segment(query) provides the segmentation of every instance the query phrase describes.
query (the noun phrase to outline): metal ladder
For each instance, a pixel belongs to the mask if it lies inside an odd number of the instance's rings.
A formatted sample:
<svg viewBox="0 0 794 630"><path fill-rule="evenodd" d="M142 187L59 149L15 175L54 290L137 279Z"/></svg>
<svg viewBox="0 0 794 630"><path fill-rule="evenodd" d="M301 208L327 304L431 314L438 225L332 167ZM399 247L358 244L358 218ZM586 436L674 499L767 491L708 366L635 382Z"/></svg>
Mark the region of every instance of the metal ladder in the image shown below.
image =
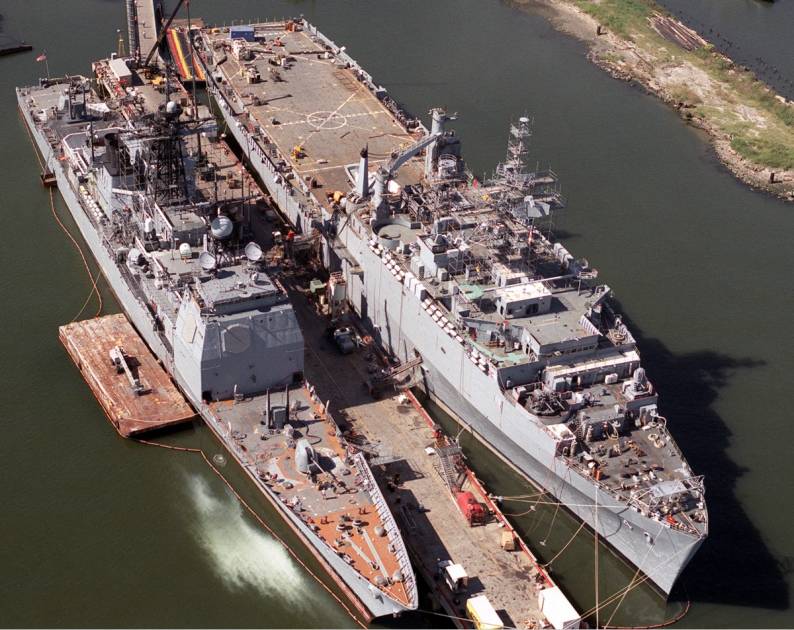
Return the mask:
<svg viewBox="0 0 794 630"><path fill-rule="evenodd" d="M437 447L435 448L438 458L435 468L452 493L460 490L459 474L455 465L456 461L462 452L461 448L456 445L449 446Z"/></svg>

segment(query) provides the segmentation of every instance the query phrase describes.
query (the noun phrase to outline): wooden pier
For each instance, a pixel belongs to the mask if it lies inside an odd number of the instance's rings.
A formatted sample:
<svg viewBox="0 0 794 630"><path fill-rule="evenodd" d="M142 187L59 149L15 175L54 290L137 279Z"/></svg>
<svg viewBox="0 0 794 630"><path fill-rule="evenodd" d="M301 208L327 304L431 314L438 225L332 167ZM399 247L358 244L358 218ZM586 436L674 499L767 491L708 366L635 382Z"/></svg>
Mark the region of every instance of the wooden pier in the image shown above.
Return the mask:
<svg viewBox="0 0 794 630"><path fill-rule="evenodd" d="M123 313L68 324L59 328L59 338L119 434L126 437L191 421L196 414Z"/></svg>

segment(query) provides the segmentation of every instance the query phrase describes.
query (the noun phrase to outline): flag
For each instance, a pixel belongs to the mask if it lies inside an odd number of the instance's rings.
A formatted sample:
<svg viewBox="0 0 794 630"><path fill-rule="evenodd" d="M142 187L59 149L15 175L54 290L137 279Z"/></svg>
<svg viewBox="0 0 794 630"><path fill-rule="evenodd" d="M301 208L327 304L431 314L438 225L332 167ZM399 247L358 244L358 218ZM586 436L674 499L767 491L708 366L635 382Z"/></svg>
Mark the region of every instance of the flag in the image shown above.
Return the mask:
<svg viewBox="0 0 794 630"><path fill-rule="evenodd" d="M46 53L42 53L41 55L37 56L35 60L38 62L46 61L47 60L47 56Z"/></svg>
<svg viewBox="0 0 794 630"><path fill-rule="evenodd" d="M476 178L476 177L472 179L471 186L473 188L479 188L479 182Z"/></svg>

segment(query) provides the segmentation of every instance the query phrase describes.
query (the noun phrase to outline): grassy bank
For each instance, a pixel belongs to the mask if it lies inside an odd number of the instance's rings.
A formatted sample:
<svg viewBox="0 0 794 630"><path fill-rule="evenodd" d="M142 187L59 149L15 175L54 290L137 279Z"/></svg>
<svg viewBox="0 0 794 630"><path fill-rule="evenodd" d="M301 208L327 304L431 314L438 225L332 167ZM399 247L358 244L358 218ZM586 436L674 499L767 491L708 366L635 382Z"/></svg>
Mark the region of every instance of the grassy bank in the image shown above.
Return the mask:
<svg viewBox="0 0 794 630"><path fill-rule="evenodd" d="M664 9L651 0L513 0L518 5L538 2L556 9L556 14L564 24L563 29L589 41L593 59L616 76L637 81L679 109L685 118L708 131L722 160L743 180L794 199L794 105L784 102L749 70L735 64L707 43L693 50L688 50L677 42L662 36L651 24L658 16L671 17ZM771 172L776 174L776 185L768 183ZM596 25L601 27L600 34L596 35Z"/></svg>
<svg viewBox="0 0 794 630"><path fill-rule="evenodd" d="M657 13L665 15L665 11L651 0L568 0L630 46L624 49L612 47L604 52L600 60L631 74L640 74L636 78L648 82L670 100L678 100L684 105L687 116L727 141L732 149L752 167L773 170L794 170L794 106L781 102L770 88L756 78L752 72L736 65L709 45L691 52L664 38L652 28L649 18Z"/></svg>
<svg viewBox="0 0 794 630"><path fill-rule="evenodd" d="M658 10L652 3L641 0L572 0L574 4L597 20L601 24L613 32L623 36L630 37L632 33L647 25L646 19L651 15L654 10Z"/></svg>

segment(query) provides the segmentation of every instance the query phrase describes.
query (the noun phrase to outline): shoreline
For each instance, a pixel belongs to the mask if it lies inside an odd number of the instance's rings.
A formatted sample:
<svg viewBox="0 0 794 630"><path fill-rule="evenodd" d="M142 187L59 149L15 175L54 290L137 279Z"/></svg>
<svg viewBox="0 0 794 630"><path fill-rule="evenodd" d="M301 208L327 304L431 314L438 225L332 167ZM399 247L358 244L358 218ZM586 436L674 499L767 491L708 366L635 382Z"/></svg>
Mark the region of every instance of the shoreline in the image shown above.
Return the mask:
<svg viewBox="0 0 794 630"><path fill-rule="evenodd" d="M614 78L637 85L675 109L684 122L708 134L710 143L721 163L738 179L752 189L766 192L786 201L794 202L794 166L773 168L751 160L739 154L732 145L738 141L736 136L697 111L700 106L724 111L726 105L742 114L744 124L766 128L767 123L759 109L740 100L734 103L723 98L725 84L698 65L687 59L687 54L698 54L667 39L662 40L667 47L674 47L675 54L661 60L654 57L648 60L648 45L644 48L630 37L625 37L600 24L596 18L574 4L572 0L508 0L509 4L521 10L538 12L549 20L554 28L587 44L587 58ZM710 52L714 50L706 40L659 7L658 13L666 23L684 34L686 38L704 44L698 50ZM723 62L728 74L753 76L749 69L738 66L721 53L714 53L715 58ZM760 90L768 90L768 94L794 110L794 104L777 95L764 85Z"/></svg>

